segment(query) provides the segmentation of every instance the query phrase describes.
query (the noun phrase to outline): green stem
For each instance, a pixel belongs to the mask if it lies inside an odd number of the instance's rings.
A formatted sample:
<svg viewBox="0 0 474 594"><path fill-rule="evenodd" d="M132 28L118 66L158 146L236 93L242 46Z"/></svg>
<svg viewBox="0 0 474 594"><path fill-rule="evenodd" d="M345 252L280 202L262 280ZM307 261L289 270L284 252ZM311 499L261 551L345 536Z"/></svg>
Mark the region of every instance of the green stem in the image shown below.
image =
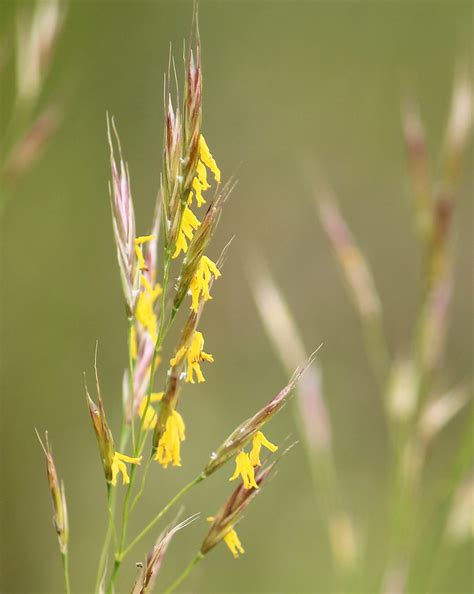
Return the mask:
<svg viewBox="0 0 474 594"><path fill-rule="evenodd" d="M134 380L134 365L132 355L132 336L134 325L134 320L132 316L128 320L128 348L129 370L129 389L130 411L129 410L130 417L130 421L132 441L132 448L135 452L135 438L134 409L135 403Z"/></svg>
<svg viewBox="0 0 474 594"><path fill-rule="evenodd" d="M130 512L130 501L132 490L130 486L133 484L136 472L136 465L132 465L130 473L130 482L125 495L123 507L122 518L121 530L119 544L118 552L116 554L116 559L121 559L123 550L125 545L127 528L128 520Z"/></svg>
<svg viewBox="0 0 474 594"><path fill-rule="evenodd" d="M108 523L105 537L100 556L99 564L97 572L95 592L98 593L101 580L104 573L108 550L112 534L117 539L114 520L116 503L117 490L116 488L112 488L110 484L107 484L107 496L108 518ZM124 449L128 440L128 428L124 423L122 427L120 441L120 450Z"/></svg>
<svg viewBox="0 0 474 594"><path fill-rule="evenodd" d="M150 456L145 466L139 491L136 493L135 498L134 498L130 508L130 513L132 513L135 507L142 495L144 491L145 485L146 480L151 463L153 459L152 456Z"/></svg>
<svg viewBox="0 0 474 594"><path fill-rule="evenodd" d="M168 503L137 536L131 542L123 552L122 555L122 560L156 524L186 493L193 487L202 481L207 477L203 474L200 474L193 480L182 488Z"/></svg>
<svg viewBox="0 0 474 594"><path fill-rule="evenodd" d="M165 514L176 503L194 486L206 478L203 474L201 474L180 490L168 503L126 548L124 548L126 530L122 530L122 536L118 552L116 554L113 570L109 582L107 590L107 594L113 594L113 587L119 572L122 562L126 556L131 550L154 526ZM126 515L123 519L122 528L127 525L128 517L128 510ZM127 491L127 495L132 492L131 491ZM132 472L134 468L132 467Z"/></svg>
<svg viewBox="0 0 474 594"><path fill-rule="evenodd" d="M125 544L127 527L130 510L130 500L136 472L136 466L133 464L130 473L130 479L124 500L122 514L121 530L119 544L116 548L114 568L111 578L109 582L108 591L112 591L114 581L120 565L119 560ZM130 386L129 390L130 394L130 425L132 437L132 446L135 457L137 452L137 440L139 440L139 434L135 440L134 421L134 405L135 399L134 394L134 366L131 354L131 339L134 320L131 316L128 321L129 323L129 338L128 342L129 352L129 378ZM110 541L110 534L107 539Z"/></svg>
<svg viewBox="0 0 474 594"><path fill-rule="evenodd" d="M113 503L115 499L110 483L107 483L107 497L108 517L108 521L106 533L104 541L99 560L99 563L96 577L95 592L97 594L99 593L100 583L102 579L105 566L108 548L112 534L113 528Z"/></svg>
<svg viewBox="0 0 474 594"><path fill-rule="evenodd" d="M385 391L391 363L391 358L386 339L383 327L383 323L380 315L373 315L362 317L362 327L367 355L375 377L381 390Z"/></svg>
<svg viewBox="0 0 474 594"><path fill-rule="evenodd" d="M64 574L65 592L66 594L70 594L71 592L70 584L69 571L69 561L68 552L66 549L66 551L62 553L63 570Z"/></svg>
<svg viewBox="0 0 474 594"><path fill-rule="evenodd" d="M109 582L107 589L107 594L112 594L113 592L113 586L117 577L118 573L121 564L121 560L115 559L112 573Z"/></svg>
<svg viewBox="0 0 474 594"><path fill-rule="evenodd" d="M192 570L204 557L204 556L200 551L191 561L184 570L178 577L165 592L164 594L171 594L188 576Z"/></svg>
<svg viewBox="0 0 474 594"><path fill-rule="evenodd" d="M169 279L169 274L171 262L171 251L167 250L166 253L164 265L163 286L162 297L161 301L160 314L160 320L158 337L157 342L161 342L162 336L164 328L164 323L166 300L166 295Z"/></svg>

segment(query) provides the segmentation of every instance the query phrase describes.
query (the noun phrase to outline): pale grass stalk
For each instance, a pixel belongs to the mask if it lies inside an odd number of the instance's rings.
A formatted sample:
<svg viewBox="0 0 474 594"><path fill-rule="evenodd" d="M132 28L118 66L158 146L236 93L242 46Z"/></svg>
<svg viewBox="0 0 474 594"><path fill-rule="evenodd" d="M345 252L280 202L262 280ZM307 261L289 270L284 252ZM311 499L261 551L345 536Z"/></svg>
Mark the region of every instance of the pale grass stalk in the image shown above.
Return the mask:
<svg viewBox="0 0 474 594"><path fill-rule="evenodd" d="M413 357L416 381L414 411L403 426L399 434L396 465L398 469L397 480L393 496L394 506L393 517L398 519L397 526L393 526L392 566L404 566L405 582L409 579L410 569L408 559L413 552L414 540L413 522L420 504L417 486L421 480L424 458L423 439L419 425L430 399L443 360L445 339L448 329L448 313L451 302L452 282L451 228L457 187L459 180L464 153L472 121L471 98L471 86L465 74L456 76L442 155L441 178L438 191L428 175L426 167L420 168L419 163L427 160L424 140L418 145L419 151L413 151L416 128L419 138L425 138L420 117L411 113L405 114L405 131L414 188L425 187L425 199L419 192L415 194L419 212L424 211L420 228L420 245L424 255L423 292L413 344ZM413 459L408 467L406 463L411 455ZM390 565L387 574L391 572Z"/></svg>
<svg viewBox="0 0 474 594"><path fill-rule="evenodd" d="M303 438L315 491L318 495L321 516L326 520L327 537L340 588L344 586L356 570L358 556L353 521L342 505L337 475L332 452L331 426L323 397L321 371L314 361L299 382L295 409L295 418ZM266 331L284 367L290 370L307 357L303 341L288 306L265 265L252 256L252 261L257 261L250 282L256 304Z"/></svg>
<svg viewBox="0 0 474 594"><path fill-rule="evenodd" d="M339 209L334 193L319 182L314 191L319 217L324 230L331 244L348 290L349 295L359 316L368 359L381 392L385 392L391 364L391 357L385 334L383 323L381 301L379 297L369 263L354 239L350 230Z"/></svg>
<svg viewBox="0 0 474 594"><path fill-rule="evenodd" d="M129 371L128 375L129 379L129 389L130 411L129 410L130 418L131 436L132 444L132 448L135 457L136 453L135 430L135 398L134 365L131 352L132 350L132 346L133 330L135 322L134 318L130 317L128 321L128 353Z"/></svg>

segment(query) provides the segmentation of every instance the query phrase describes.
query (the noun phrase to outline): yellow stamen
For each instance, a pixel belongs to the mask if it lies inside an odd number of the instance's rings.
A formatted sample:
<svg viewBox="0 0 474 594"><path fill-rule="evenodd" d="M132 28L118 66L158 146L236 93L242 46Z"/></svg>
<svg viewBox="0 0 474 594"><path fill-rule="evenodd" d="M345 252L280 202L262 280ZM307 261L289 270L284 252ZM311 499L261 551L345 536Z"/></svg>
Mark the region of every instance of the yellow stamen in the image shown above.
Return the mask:
<svg viewBox="0 0 474 594"><path fill-rule="evenodd" d="M236 467L234 473L229 480L232 481L236 479L241 475L243 482L244 489L259 488L255 480L254 468L247 453L242 450L236 457L235 461L236 463Z"/></svg>
<svg viewBox="0 0 474 594"><path fill-rule="evenodd" d="M232 527L224 537L224 541L230 550L234 558L238 558L240 553L241 555L246 551L244 550L236 532ZM213 522L215 518L212 516L206 518L208 522Z"/></svg>
<svg viewBox="0 0 474 594"><path fill-rule="evenodd" d="M200 222L187 205L186 205L183 212L180 229L179 229L173 258L177 258L181 252L186 253L188 249L188 245L186 239L191 240L196 229L200 226Z"/></svg>
<svg viewBox="0 0 474 594"><path fill-rule="evenodd" d="M203 163L211 170L214 175L215 179L218 183L221 181L221 173L216 163L203 136L201 134L199 142L200 158Z"/></svg>
<svg viewBox="0 0 474 594"><path fill-rule="evenodd" d="M185 426L181 415L175 410L174 410L167 419L165 431L164 432L160 439L157 452L155 459L166 469L170 462L174 466L181 466L180 449L180 443L185 440Z"/></svg>
<svg viewBox="0 0 474 594"><path fill-rule="evenodd" d="M196 202L198 207L202 206L206 201L203 196L202 191L206 188L203 188L199 180L196 176L193 180L192 185L196 198ZM191 192L190 196L190 200L191 198L191 201L193 196Z"/></svg>
<svg viewBox="0 0 474 594"><path fill-rule="evenodd" d="M186 346L182 346L178 351L175 356L170 361L170 365L173 367L179 364L188 350Z"/></svg>
<svg viewBox="0 0 474 594"><path fill-rule="evenodd" d="M134 240L135 252L138 262L138 266L140 270L147 270L147 268L143 253L141 246L146 243L157 238L155 237L157 236L150 235L146 236L142 236L138 237Z"/></svg>
<svg viewBox="0 0 474 594"><path fill-rule="evenodd" d="M196 169L196 174L202 189L204 191L210 188L211 187L207 180L207 172L205 166L202 161L198 161L198 163Z"/></svg>
<svg viewBox="0 0 474 594"><path fill-rule="evenodd" d="M116 487L117 481L117 476L119 472L122 474L122 478L123 484L128 484L130 481L125 462L132 464L140 464L142 457L130 457L115 451L113 458L111 468L112 474L111 485Z"/></svg>
<svg viewBox="0 0 474 594"><path fill-rule="evenodd" d="M196 172L196 177L193 179L192 186L196 196L196 202L198 207L202 206L206 202L203 196L202 192L210 188L211 187L207 180L207 173L206 169L204 165L201 161L198 161ZM191 204L193 196L192 191L189 196L188 203Z"/></svg>
<svg viewBox="0 0 474 594"><path fill-rule="evenodd" d="M278 448L279 447L267 440L262 432L258 431L253 438L252 445L252 449L249 458L252 466L261 466L260 457L260 453L262 446L266 447L269 451L273 452L277 451Z"/></svg>
<svg viewBox="0 0 474 594"><path fill-rule="evenodd" d="M153 289L146 277L142 274L141 279L142 289L139 294L135 312L135 317L139 322L147 331L154 342L156 342L157 336L157 317L154 308L154 303L163 290L161 288L157 283Z"/></svg>
<svg viewBox="0 0 474 594"><path fill-rule="evenodd" d="M137 237L134 241L135 245L141 246L143 244L153 240L156 239L156 236L152 235L148 235L146 236L141 236Z"/></svg>
<svg viewBox="0 0 474 594"><path fill-rule="evenodd" d="M197 206L199 207L206 202L202 194L203 191L205 191L211 187L207 180L207 172L205 166L202 161L198 161L196 172L196 176L193 181L192 186L196 194L196 198Z"/></svg>
<svg viewBox="0 0 474 594"><path fill-rule="evenodd" d="M245 551L241 543L235 530L231 529L224 537L224 541L227 546L235 559L239 558L239 554L243 554Z"/></svg>
<svg viewBox="0 0 474 594"><path fill-rule="evenodd" d="M209 285L213 274L216 279L221 276L221 274L215 263L206 256L202 256L200 260L196 271L190 283L190 288L192 299L191 309L196 312L197 312L201 295L203 296L204 300L208 300L212 299L209 290Z"/></svg>
<svg viewBox="0 0 474 594"><path fill-rule="evenodd" d="M191 205L193 197L195 194L197 206L200 207L206 202L202 193L211 187L207 179L207 175L206 166L213 174L215 179L219 184L221 177L221 173L215 161L203 136L201 134L199 142L199 159L196 169L196 175L193 180L192 185L194 192L190 192L188 199L188 204Z"/></svg>
<svg viewBox="0 0 474 594"><path fill-rule="evenodd" d="M130 352L130 356L132 360L136 360L138 352L137 351L137 336L136 327L132 325L130 336L130 346L129 344Z"/></svg>
<svg viewBox="0 0 474 594"><path fill-rule="evenodd" d="M188 383L194 383L194 372L196 375L198 383L204 382L205 380L200 367L200 362L204 361L204 360L212 363L214 360L213 355L203 352L204 343L204 339L201 332L196 331L193 335L189 347L184 346L179 349L174 358L170 359L170 365L173 367L177 365L186 357L187 368L186 381Z"/></svg>

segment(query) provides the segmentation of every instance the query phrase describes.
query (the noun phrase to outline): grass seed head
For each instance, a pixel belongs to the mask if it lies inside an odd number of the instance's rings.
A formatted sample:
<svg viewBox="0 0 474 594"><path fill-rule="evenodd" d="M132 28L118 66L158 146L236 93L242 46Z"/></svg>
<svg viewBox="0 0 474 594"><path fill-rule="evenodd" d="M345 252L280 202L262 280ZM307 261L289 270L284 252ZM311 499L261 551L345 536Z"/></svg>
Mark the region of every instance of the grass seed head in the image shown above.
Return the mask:
<svg viewBox="0 0 474 594"><path fill-rule="evenodd" d="M299 379L304 372L314 359L315 354L314 352L307 364L302 368L297 370L288 384L261 409L256 414L240 424L211 456L209 461L203 471L204 475L208 476L217 470L246 446L268 421L284 407L288 401Z"/></svg>
<svg viewBox="0 0 474 594"><path fill-rule="evenodd" d="M53 505L53 521L57 536L61 553L65 554L67 551L69 535L68 517L64 487L63 483L59 481L48 437L48 433L46 431L44 443L41 439L38 432L36 431L37 436L46 457L48 481Z"/></svg>
<svg viewBox="0 0 474 594"><path fill-rule="evenodd" d="M113 226L118 260L127 312L127 317L131 317L135 308L139 290L139 270L137 264L135 244L135 216L128 170L123 157L119 138L113 118L110 121L107 115L107 128L110 151L110 160L112 176L112 185L109 189L110 193ZM112 130L118 147L119 165L115 158Z"/></svg>
<svg viewBox="0 0 474 594"><path fill-rule="evenodd" d="M258 488L246 489L242 481L235 489L214 518L208 532L203 541L200 550L201 554L205 555L223 540L226 540L226 536L232 532L234 537L230 542L226 542L236 558L239 552L231 545L235 544L234 527L240 520L245 510L254 498L261 492L260 488L264 482L271 474L277 461L276 460L268 464L259 468L255 474L255 481Z"/></svg>
<svg viewBox="0 0 474 594"><path fill-rule="evenodd" d="M98 397L98 405L92 400L86 388L86 392L88 408L99 447L100 454L107 482L111 482L112 478L112 467L115 451L113 437L107 422L103 405L100 395Z"/></svg>

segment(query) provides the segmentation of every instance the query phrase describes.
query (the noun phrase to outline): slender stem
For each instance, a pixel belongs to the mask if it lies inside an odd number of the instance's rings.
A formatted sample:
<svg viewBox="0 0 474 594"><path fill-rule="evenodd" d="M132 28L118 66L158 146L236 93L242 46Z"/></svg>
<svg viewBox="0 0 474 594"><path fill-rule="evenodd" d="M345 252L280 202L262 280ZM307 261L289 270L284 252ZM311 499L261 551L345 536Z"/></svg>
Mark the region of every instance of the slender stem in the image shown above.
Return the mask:
<svg viewBox="0 0 474 594"><path fill-rule="evenodd" d="M113 586L117 576L121 564L121 560L115 559L113 568L112 572L107 589L107 594L112 594L113 592Z"/></svg>
<svg viewBox="0 0 474 594"><path fill-rule="evenodd" d="M104 572L108 549L112 535L114 535L115 542L117 539L114 517L115 519L115 513L117 490L116 488L112 488L111 485L107 484L107 496L108 518L108 523L105 537L100 556L99 564L97 572L95 592L98 593L101 580ZM125 448L129 433L128 428L124 422L122 426L120 441L120 449L123 450Z"/></svg>
<svg viewBox="0 0 474 594"><path fill-rule="evenodd" d="M164 594L171 594L188 576L192 570L204 557L204 556L200 551L191 561L184 570L178 577L165 592Z"/></svg>
<svg viewBox="0 0 474 594"><path fill-rule="evenodd" d="M64 574L65 592L66 594L70 594L71 592L70 584L69 571L69 561L68 552L66 549L66 551L62 553L63 570Z"/></svg>
<svg viewBox="0 0 474 594"><path fill-rule="evenodd" d="M110 578L107 590L107 594L112 594L114 584L123 561L126 556L131 550L153 527L163 516L176 503L194 486L206 478L202 473L192 481L183 487L168 503L139 534L125 549L124 546L125 531L123 529L121 542L119 546L119 550L116 554L113 570ZM127 514L123 519L122 528L127 525L128 517L128 511ZM127 490L127 494L132 492ZM132 472L134 468L132 467Z"/></svg>
<svg viewBox="0 0 474 594"><path fill-rule="evenodd" d="M132 441L132 448L135 452L135 425L134 421L135 403L134 378L134 365L132 355L132 339L134 324L134 318L130 317L128 320L128 348L129 370L129 389L130 411L129 410L130 417L130 421Z"/></svg>
<svg viewBox="0 0 474 594"><path fill-rule="evenodd" d="M135 498L134 498L130 508L130 512L131 514L142 495L144 491L146 480L151 463L153 459L151 456L150 456L146 464L143 472L142 479L139 491L136 493Z"/></svg>
<svg viewBox="0 0 474 594"><path fill-rule="evenodd" d="M117 533L114 520L115 516L115 503L115 499L113 496L109 496L108 501L108 508L109 528L111 533L114 541L114 546L116 546L118 538L117 537ZM110 541L110 535L109 538Z"/></svg>
<svg viewBox="0 0 474 594"><path fill-rule="evenodd" d="M106 533L104 541L99 560L99 563L96 578L95 593L98 594L100 587L100 583L103 576L106 560L108 548L112 534L113 528L113 520L114 516L113 511L113 503L115 499L110 483L107 483L107 497L108 517L108 521Z"/></svg>
<svg viewBox="0 0 474 594"><path fill-rule="evenodd" d="M120 535L119 544L115 546L115 558L114 568L108 586L108 591L112 591L114 582L120 565L117 560L120 556L125 544L128 519L130 511L129 508L133 485L136 472L136 466L132 465L130 475L130 479L124 500L122 512L121 530ZM135 457L137 449L137 444L135 436L134 413L135 394L134 389L134 365L132 357L132 353L131 344L134 321L133 317L128 318L128 325L129 329L128 336L129 366L130 419L130 424L132 439L132 447ZM114 527L113 516L115 515L109 511L109 528L106 537L107 547L110 540L112 527Z"/></svg>
<svg viewBox="0 0 474 594"><path fill-rule="evenodd" d="M134 464L131 469L130 476L130 480L129 487L126 492L124 500L122 518L121 532L120 537L118 551L115 557L120 559L125 545L127 527L130 510L130 501L132 490L130 487L133 483L136 472L136 467Z"/></svg>
<svg viewBox="0 0 474 594"><path fill-rule="evenodd" d="M364 339L368 358L377 381L381 390L385 392L390 367L391 359L383 326L381 315L363 316L362 321Z"/></svg>
<svg viewBox="0 0 474 594"><path fill-rule="evenodd" d="M164 328L164 323L166 300L166 295L169 279L169 274L171 262L171 251L167 250L165 258L164 266L163 287L160 311L160 321L158 338L157 342L160 342Z"/></svg>
<svg viewBox="0 0 474 594"><path fill-rule="evenodd" d="M200 474L193 480L182 488L150 522L132 541L123 552L122 559L124 558L156 524L186 493L193 487L202 481L207 477L203 474Z"/></svg>

